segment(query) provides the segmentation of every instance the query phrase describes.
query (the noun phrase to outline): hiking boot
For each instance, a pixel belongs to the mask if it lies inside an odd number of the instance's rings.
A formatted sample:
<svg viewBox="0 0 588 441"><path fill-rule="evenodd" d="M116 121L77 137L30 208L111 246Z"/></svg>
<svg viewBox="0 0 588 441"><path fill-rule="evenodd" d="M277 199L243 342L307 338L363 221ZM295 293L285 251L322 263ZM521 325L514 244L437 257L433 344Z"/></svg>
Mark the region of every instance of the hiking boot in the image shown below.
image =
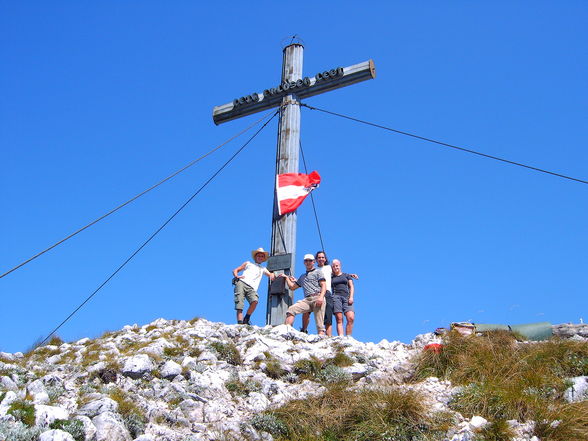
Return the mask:
<svg viewBox="0 0 588 441"><path fill-rule="evenodd" d="M243 324L244 323L243 320L238 320L237 324Z"/></svg>
<svg viewBox="0 0 588 441"><path fill-rule="evenodd" d="M250 317L245 316L242 322L243 324L250 325Z"/></svg>
<svg viewBox="0 0 588 441"><path fill-rule="evenodd" d="M300 332L307 334L308 334L308 330L303 328L300 328Z"/></svg>

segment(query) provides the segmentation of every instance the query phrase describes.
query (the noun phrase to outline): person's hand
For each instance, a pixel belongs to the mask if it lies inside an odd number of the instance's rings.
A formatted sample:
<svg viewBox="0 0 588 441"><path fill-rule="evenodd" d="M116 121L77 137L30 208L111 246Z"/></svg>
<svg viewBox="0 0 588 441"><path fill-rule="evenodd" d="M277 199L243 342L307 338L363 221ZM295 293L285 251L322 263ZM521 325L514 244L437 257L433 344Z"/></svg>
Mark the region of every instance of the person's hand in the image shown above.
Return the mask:
<svg viewBox="0 0 588 441"><path fill-rule="evenodd" d="M354 279L359 279L359 275L355 274L348 274Z"/></svg>
<svg viewBox="0 0 588 441"><path fill-rule="evenodd" d="M354 303L354 300L351 296L348 301L348 304L351 305Z"/></svg>
<svg viewBox="0 0 588 441"><path fill-rule="evenodd" d="M325 300L321 297L319 297L315 302L316 306L322 306L322 305L324 301Z"/></svg>
<svg viewBox="0 0 588 441"><path fill-rule="evenodd" d="M241 275L237 275L238 276L234 276L236 277L234 278L241 279L245 276Z"/></svg>

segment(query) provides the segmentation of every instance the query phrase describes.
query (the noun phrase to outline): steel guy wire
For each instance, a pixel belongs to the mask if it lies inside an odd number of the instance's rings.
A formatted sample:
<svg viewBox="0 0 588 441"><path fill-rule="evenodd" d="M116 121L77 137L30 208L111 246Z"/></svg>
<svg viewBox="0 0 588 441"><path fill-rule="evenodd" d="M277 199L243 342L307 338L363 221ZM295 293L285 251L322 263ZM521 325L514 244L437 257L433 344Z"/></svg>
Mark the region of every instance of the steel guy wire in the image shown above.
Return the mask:
<svg viewBox="0 0 588 441"><path fill-rule="evenodd" d="M74 315L92 298L121 270L156 236L160 232L200 193L248 144L271 122L278 112L277 110L270 119L238 149L212 176L194 193L145 241L93 292L77 307L54 329L41 341L40 345L42 345L47 341Z"/></svg>
<svg viewBox="0 0 588 441"><path fill-rule="evenodd" d="M245 133L258 124L270 115L270 112L258 120L208 152L189 163L162 180L113 209L59 241L16 266L0 275L0 279L6 276L61 244L114 213L132 202L176 176L216 151L236 138Z"/></svg>
<svg viewBox="0 0 588 441"><path fill-rule="evenodd" d="M311 109L357 122L386 130L403 135L440 145L462 151L509 164L514 165L554 176L570 180L584 184L588 184L588 181L576 178L536 167L517 162L491 155L483 153L470 149L454 145L440 141L403 131L398 130L385 126L356 118L346 115L311 106L300 102L300 105Z"/></svg>

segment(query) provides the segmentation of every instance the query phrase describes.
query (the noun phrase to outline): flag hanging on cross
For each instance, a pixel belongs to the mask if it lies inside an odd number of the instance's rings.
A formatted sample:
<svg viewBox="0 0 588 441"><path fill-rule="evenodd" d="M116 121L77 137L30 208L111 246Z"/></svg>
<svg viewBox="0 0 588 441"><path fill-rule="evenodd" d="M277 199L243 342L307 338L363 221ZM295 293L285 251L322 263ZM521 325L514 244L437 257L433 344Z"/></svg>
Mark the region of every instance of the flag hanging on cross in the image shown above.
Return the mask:
<svg viewBox="0 0 588 441"><path fill-rule="evenodd" d="M276 193L278 204L278 212L280 216L294 211L299 207L311 191L317 188L321 181L320 175L315 170L309 174L295 173L277 174L276 185Z"/></svg>

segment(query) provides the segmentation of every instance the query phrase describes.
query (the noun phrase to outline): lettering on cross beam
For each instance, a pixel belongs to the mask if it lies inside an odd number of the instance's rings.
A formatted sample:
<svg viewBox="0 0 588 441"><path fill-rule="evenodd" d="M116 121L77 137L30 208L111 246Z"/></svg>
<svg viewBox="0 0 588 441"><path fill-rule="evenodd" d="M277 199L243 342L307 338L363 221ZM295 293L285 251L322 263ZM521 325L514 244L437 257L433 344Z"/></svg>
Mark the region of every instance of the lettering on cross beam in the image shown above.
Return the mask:
<svg viewBox="0 0 588 441"><path fill-rule="evenodd" d="M270 89L265 89L262 96L257 93L234 99L233 104L235 108L241 106L251 104L259 101L266 97L283 96L297 92L303 88L307 88L321 81L326 81L333 80L343 75L344 71L343 67L338 67L338 68L316 74L313 82L310 77L305 77L296 81L286 81L278 86Z"/></svg>
<svg viewBox="0 0 588 441"><path fill-rule="evenodd" d="M300 99L306 98L355 83L366 80L375 78L375 66L372 60L344 68L339 67L317 73L314 77L306 77L293 81L285 81L276 87L265 89L262 94L256 92L235 99L231 102L220 106L216 106L213 110L213 120L217 125L228 121L280 105L283 97L287 95L294 94Z"/></svg>

